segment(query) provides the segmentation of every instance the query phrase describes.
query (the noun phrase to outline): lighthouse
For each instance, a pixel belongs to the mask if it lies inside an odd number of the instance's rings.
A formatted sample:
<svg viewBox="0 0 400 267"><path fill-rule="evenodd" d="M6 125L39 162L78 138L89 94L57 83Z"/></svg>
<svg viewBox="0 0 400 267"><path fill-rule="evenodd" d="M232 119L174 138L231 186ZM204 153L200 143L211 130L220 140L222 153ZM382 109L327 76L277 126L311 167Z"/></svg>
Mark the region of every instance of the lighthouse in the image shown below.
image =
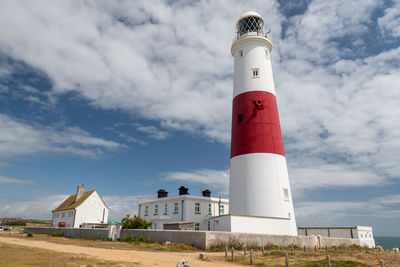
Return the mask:
<svg viewBox="0 0 400 267"><path fill-rule="evenodd" d="M229 214L210 219L214 230L221 231L268 234L297 235L297 231L282 136L277 106L276 93L273 78L270 55L272 50L272 44L263 30L264 22L261 16L253 10L242 14L236 24L236 35L231 48L231 53L234 59L233 103L232 114L232 126L230 164Z"/></svg>

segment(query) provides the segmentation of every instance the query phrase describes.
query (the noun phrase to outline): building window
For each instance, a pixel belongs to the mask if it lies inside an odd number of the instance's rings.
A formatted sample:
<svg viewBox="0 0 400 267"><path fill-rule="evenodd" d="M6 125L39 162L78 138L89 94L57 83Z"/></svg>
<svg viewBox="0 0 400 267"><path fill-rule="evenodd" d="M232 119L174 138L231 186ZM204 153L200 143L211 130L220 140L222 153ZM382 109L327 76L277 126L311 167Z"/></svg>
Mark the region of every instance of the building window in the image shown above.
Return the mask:
<svg viewBox="0 0 400 267"><path fill-rule="evenodd" d="M208 208L208 214L211 215L212 215L212 205L213 204L209 203Z"/></svg>
<svg viewBox="0 0 400 267"><path fill-rule="evenodd" d="M59 213L56 213L55 216L55 218L59 218Z"/></svg>
<svg viewBox="0 0 400 267"><path fill-rule="evenodd" d="M290 201L289 192L288 188L283 188L284 198L284 200L289 201Z"/></svg>
<svg viewBox="0 0 400 267"><path fill-rule="evenodd" d="M200 203L195 203L195 214L200 214Z"/></svg>
<svg viewBox="0 0 400 267"><path fill-rule="evenodd" d="M62 213L61 217L64 218L65 218L65 212L62 212Z"/></svg>
<svg viewBox="0 0 400 267"><path fill-rule="evenodd" d="M144 216L148 216L148 212L149 208L148 206L145 206L145 212Z"/></svg>
<svg viewBox="0 0 400 267"><path fill-rule="evenodd" d="M239 53L240 57L243 57L243 50L240 50Z"/></svg>
<svg viewBox="0 0 400 267"><path fill-rule="evenodd" d="M224 215L224 205L220 205L219 211L220 215Z"/></svg>
<svg viewBox="0 0 400 267"><path fill-rule="evenodd" d="M212 230L211 229L211 223L212 222L208 221L208 231Z"/></svg>
<svg viewBox="0 0 400 267"><path fill-rule="evenodd" d="M238 114L238 123L242 123L243 121L243 114Z"/></svg>
<svg viewBox="0 0 400 267"><path fill-rule="evenodd" d="M167 215L168 210L167 209L167 203L165 203L164 210L164 215Z"/></svg>
<svg viewBox="0 0 400 267"><path fill-rule="evenodd" d="M174 203L174 212L172 213L177 214L179 213L178 209L179 205L179 203Z"/></svg>
<svg viewBox="0 0 400 267"><path fill-rule="evenodd" d="M200 227L200 224L199 223L195 223L195 230L198 231Z"/></svg>
<svg viewBox="0 0 400 267"><path fill-rule="evenodd" d="M253 77L254 78L259 77L259 69L258 68L254 68L252 69Z"/></svg>
<svg viewBox="0 0 400 267"><path fill-rule="evenodd" d="M158 205L155 205L154 211L154 215L158 215Z"/></svg>
<svg viewBox="0 0 400 267"><path fill-rule="evenodd" d="M265 49L265 57L269 59L269 53L268 49Z"/></svg>

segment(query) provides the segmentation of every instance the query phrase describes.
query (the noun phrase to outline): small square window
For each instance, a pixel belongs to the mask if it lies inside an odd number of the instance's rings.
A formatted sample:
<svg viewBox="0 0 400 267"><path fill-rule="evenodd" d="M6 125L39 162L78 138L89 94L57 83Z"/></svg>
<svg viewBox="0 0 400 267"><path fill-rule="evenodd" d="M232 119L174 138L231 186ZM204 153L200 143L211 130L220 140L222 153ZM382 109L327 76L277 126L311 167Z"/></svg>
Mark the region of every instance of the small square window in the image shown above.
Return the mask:
<svg viewBox="0 0 400 267"><path fill-rule="evenodd" d="M269 59L269 53L268 49L265 49L265 57Z"/></svg>
<svg viewBox="0 0 400 267"><path fill-rule="evenodd" d="M285 200L289 201L290 200L289 196L289 192L288 188L283 188L284 197L284 201Z"/></svg>
<svg viewBox="0 0 400 267"><path fill-rule="evenodd" d="M195 203L195 214L200 214L200 203Z"/></svg>
<svg viewBox="0 0 400 267"><path fill-rule="evenodd" d="M198 231L200 227L200 224L199 223L195 223L195 230Z"/></svg>
<svg viewBox="0 0 400 267"><path fill-rule="evenodd" d="M243 114L238 114L238 123L242 123L243 121Z"/></svg>
<svg viewBox="0 0 400 267"><path fill-rule="evenodd" d="M259 69L258 68L254 68L252 69L253 77L259 77Z"/></svg>

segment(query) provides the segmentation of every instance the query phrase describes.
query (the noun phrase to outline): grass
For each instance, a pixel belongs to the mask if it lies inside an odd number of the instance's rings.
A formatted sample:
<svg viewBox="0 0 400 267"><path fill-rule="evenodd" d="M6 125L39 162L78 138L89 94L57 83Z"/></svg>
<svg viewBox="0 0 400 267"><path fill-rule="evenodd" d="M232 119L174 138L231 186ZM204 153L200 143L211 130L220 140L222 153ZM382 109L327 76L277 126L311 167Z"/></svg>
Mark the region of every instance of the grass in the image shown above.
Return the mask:
<svg viewBox="0 0 400 267"><path fill-rule="evenodd" d="M0 244L0 267L11 267L34 266L54 266L58 267L65 266L87 266L85 267L96 266L102 267L111 266L133 266L138 267L139 263L115 262L111 262L98 259L81 256L77 256L76 254L71 254L51 251L43 249L25 247L6 244Z"/></svg>

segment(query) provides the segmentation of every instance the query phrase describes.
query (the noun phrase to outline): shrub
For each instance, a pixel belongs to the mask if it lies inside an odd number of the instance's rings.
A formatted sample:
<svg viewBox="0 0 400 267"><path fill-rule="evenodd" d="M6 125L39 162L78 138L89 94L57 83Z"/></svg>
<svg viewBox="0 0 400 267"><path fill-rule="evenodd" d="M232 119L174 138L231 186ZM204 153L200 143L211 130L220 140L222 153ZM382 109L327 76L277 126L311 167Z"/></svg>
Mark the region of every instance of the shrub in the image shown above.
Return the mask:
<svg viewBox="0 0 400 267"><path fill-rule="evenodd" d="M0 225L16 226L26 226L26 221L24 220L14 220L16 221L5 222Z"/></svg>
<svg viewBox="0 0 400 267"><path fill-rule="evenodd" d="M51 236L56 237L63 237L63 232L53 232L51 235Z"/></svg>
<svg viewBox="0 0 400 267"><path fill-rule="evenodd" d="M28 232L27 235L27 237L33 237L33 232Z"/></svg>
<svg viewBox="0 0 400 267"><path fill-rule="evenodd" d="M146 229L152 225L152 223L145 220L135 215L134 216L132 219L128 213L121 221L123 230L124 229Z"/></svg>
<svg viewBox="0 0 400 267"><path fill-rule="evenodd" d="M138 237L133 235L126 235L128 236L124 236L121 241L131 243L133 243L137 245L140 243L152 243L151 239L147 238L145 238L142 236Z"/></svg>

